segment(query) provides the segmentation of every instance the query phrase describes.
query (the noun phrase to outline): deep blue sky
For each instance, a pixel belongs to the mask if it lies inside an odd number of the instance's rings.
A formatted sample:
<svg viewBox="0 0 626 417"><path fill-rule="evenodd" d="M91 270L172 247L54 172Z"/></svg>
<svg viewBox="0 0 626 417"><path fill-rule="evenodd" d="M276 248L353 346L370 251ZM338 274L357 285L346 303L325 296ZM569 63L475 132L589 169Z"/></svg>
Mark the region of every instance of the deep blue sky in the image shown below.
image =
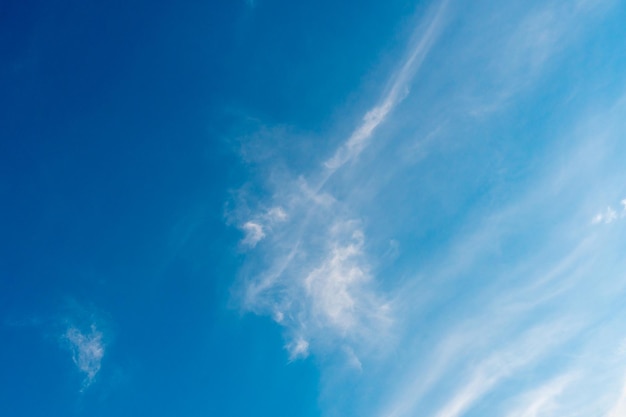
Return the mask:
<svg viewBox="0 0 626 417"><path fill-rule="evenodd" d="M414 7L410 3L298 4L291 2L265 2L259 8L240 2L148 2L7 1L0 4L0 195L1 207L0 310L7 324L2 328L0 409L10 416L66 415L251 415L267 409L274 416L318 415L318 373L312 361L288 364L279 327L251 315L243 316L231 302L229 289L237 275L239 232L224 222L224 206L230 191L244 183L248 170L240 163L237 146L228 135L238 131L243 113L309 128L329 121L336 105L361 83L404 15ZM111 341L97 385L78 396L81 376L72 368L70 355L58 347L59 328L65 320L86 320L95 315L109 328ZM356 4L365 16L376 17L377 24L348 24Z"/></svg>
<svg viewBox="0 0 626 417"><path fill-rule="evenodd" d="M471 6L453 1L336 1L300 2L276 0L190 1L2 1L0 13L0 414L8 416L380 416L560 416L577 409L584 416L619 417L626 407L621 393L626 361L623 255L626 220L626 110L626 9L619 1L479 2Z"/></svg>

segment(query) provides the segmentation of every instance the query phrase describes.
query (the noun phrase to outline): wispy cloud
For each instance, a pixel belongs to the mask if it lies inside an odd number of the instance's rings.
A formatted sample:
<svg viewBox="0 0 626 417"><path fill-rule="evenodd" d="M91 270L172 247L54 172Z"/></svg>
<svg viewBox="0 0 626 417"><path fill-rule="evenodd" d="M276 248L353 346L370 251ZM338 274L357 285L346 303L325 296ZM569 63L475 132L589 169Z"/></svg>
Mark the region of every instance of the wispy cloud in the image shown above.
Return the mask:
<svg viewBox="0 0 626 417"><path fill-rule="evenodd" d="M606 417L620 417L626 415L626 384L624 384L621 394L615 403L611 408L606 415Z"/></svg>
<svg viewBox="0 0 626 417"><path fill-rule="evenodd" d="M25 319L10 319L5 321L6 325L12 326L37 328L46 338L51 340L57 347L69 352L73 363L83 378L80 391L82 392L92 385L101 369L102 362L107 348L107 340L110 340L110 334L103 329L106 323L101 313L96 313L92 306L87 310L70 297L65 302L61 313L37 315L31 316Z"/></svg>
<svg viewBox="0 0 626 417"><path fill-rule="evenodd" d="M604 191L580 195L579 187L592 172L602 172L603 159L598 160L588 153L589 144L600 145L595 136L580 136L576 147L568 151L564 165L550 167L531 184L523 195L498 211L490 214L473 228L475 232L459 237L459 242L449 245L449 255L427 271L435 277L428 281L430 286L443 282L435 293L441 298L431 298L429 308L439 312L438 306L455 293L454 287L466 288L473 297L482 301L464 308L455 304L455 309L476 316L482 330L471 333L472 337L484 340L487 358L491 355L489 349L498 349L492 334L508 335L506 327L523 331L522 321L545 320L546 314L555 314L572 322L583 318L587 323L572 334L581 334L586 329L605 329L611 337L581 349L583 353L570 363L566 374L577 374L575 392L606 387L607 382L592 381L588 362L595 361L595 370L602 369L605 377L615 384L616 374L610 365L598 363L595 357L602 350L620 341L625 327L603 322L607 297L614 300L622 294L625 276L615 272L623 262L617 260L615 236L596 233L585 226L584 220L590 208ZM440 380L457 366L455 361L475 361L471 338L456 343L463 346L441 360L417 361L418 367L426 376L420 375L415 383L408 382L410 389L391 401L381 416L413 416L422 393L435 388ZM504 378L522 370L510 367L476 372L435 416L460 416L478 403L481 397L504 382ZM529 387L536 397L528 407L518 409L519 414L548 416L564 415L548 397L551 392L555 397L565 386L558 384L541 391ZM613 147L621 130L623 105L619 105L605 114L604 124L613 127L613 140L606 145ZM543 336L534 337L537 348L544 349L544 355L559 355L559 349L550 343L566 340L552 332L545 332ZM550 206L552 225L545 231L525 231L519 225L522 218L541 222ZM503 250L514 242L520 244L531 242L533 250L516 256L515 251ZM612 177L620 185L626 178L626 173L619 170L599 175ZM597 403L595 390L586 400L597 411L607 405ZM448 338L457 331L449 323L440 337ZM399 293L414 298L414 287L400 288ZM481 276L481 285L474 287L470 284L472 275ZM567 410L574 409L570 395L564 402ZM521 343L519 354L523 355L530 350ZM559 196L560 204L550 201L550 196ZM436 351L447 352L444 347L433 345ZM621 317L623 309L612 312ZM616 359L614 354L610 353L604 357ZM502 256L509 256L508 260L502 264ZM429 375L436 369L436 379ZM572 197L577 204L571 206Z"/></svg>
<svg viewBox="0 0 626 417"><path fill-rule="evenodd" d="M264 230L262 225L253 221L248 221L243 224L242 228L245 233L245 237L242 242L245 245L252 247L256 246L257 243L262 240L265 236Z"/></svg>
<svg viewBox="0 0 626 417"><path fill-rule="evenodd" d="M579 40L594 36L614 2L529 2L503 3L479 2L467 7L455 2L435 2L418 26L407 52L398 64L382 94L349 135L316 169L277 180L265 199L236 219L249 252L238 290L243 308L270 316L285 329L290 361L316 354L350 364L348 372L331 360L323 362L327 378L354 387L354 396L346 400L345 415L389 417L413 416L458 417L470 414L551 417L562 415L617 415L621 410L618 396L623 358L615 351L626 333L625 312L618 299L626 290L625 262L621 253L626 207L626 172L623 168L626 94L617 92L588 100L578 98L607 84L602 74L568 75L566 66L579 61ZM611 73L626 87L626 77ZM405 151L419 149L419 159Z"/></svg>
<svg viewBox="0 0 626 417"><path fill-rule="evenodd" d="M287 347L290 354L290 360L294 360L302 358L306 358L309 354L309 342L302 338L298 338L291 341Z"/></svg>
<svg viewBox="0 0 626 417"><path fill-rule="evenodd" d="M559 397L567 387L570 384L577 378L572 374L563 374L549 381L543 385L521 396L518 407L517 406L506 415L510 417L536 417L554 415L559 412L559 406L558 401Z"/></svg>
<svg viewBox="0 0 626 417"><path fill-rule="evenodd" d="M258 250L269 258L269 266L262 272L246 279L243 291L244 307L254 311L268 313L287 328L292 340L286 345L292 358L307 356L311 347L328 347L329 340L335 339L340 345L361 340L368 334L378 334L390 325L390 304L373 291L371 267L366 255L364 231L357 216L350 213L350 209L323 188L341 166L357 157L367 146L375 131L389 116L394 108L408 93L410 79L416 73L441 32L447 1L435 5L415 31L415 38L402 62L395 71L388 83L388 87L379 102L365 114L361 123L328 160L308 179L300 178L293 182L283 182L265 207L243 218L239 225L245 235L241 244L253 249L263 241ZM358 360L353 349L349 348L353 356Z"/></svg>
<svg viewBox="0 0 626 417"><path fill-rule="evenodd" d="M98 330L94 323L87 329L80 329L72 325L68 326L62 338L64 343L72 353L72 359L77 368L84 376L81 390L88 388L94 381L101 367L101 363L105 354L105 345L102 332Z"/></svg>
<svg viewBox="0 0 626 417"><path fill-rule="evenodd" d="M611 206L607 206L605 210L599 212L594 216L592 220L592 224L598 224L602 223L607 224L613 223L613 222L622 218L626 217L626 199L621 199L621 208L616 209Z"/></svg>
<svg viewBox="0 0 626 417"><path fill-rule="evenodd" d="M415 40L403 62L390 81L388 90L379 103L367 112L364 116L362 122L353 132L346 142L342 144L332 157L323 164L329 170L324 177L325 179L344 164L358 156L365 147L375 131L385 120L398 103L404 99L409 93L409 83L411 79L418 71L441 31L445 21L445 13L448 1L443 0L436 4L416 31L414 35Z"/></svg>
<svg viewBox="0 0 626 417"><path fill-rule="evenodd" d="M469 408L506 378L511 376L518 371L535 363L557 346L564 344L573 333L574 327L558 321L549 325L540 325L530 330L520 338L504 348L491 354L473 369L469 378L442 408L436 413L436 417L457 417L463 415ZM547 336L552 337L546 341Z"/></svg>

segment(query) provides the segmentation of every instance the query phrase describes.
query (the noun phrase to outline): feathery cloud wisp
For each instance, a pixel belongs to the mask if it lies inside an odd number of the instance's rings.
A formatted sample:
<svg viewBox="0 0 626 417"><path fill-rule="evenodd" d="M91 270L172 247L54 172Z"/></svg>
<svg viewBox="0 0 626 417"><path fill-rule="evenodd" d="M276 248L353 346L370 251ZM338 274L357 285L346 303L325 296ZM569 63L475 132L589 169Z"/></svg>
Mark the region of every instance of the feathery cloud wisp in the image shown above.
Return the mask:
<svg viewBox="0 0 626 417"><path fill-rule="evenodd" d="M101 363L105 353L105 345L103 339L103 334L97 329L95 324L92 324L88 331L84 332L72 325L67 328L63 338L72 354L72 359L77 368L84 376L82 390L88 388L94 381L101 367Z"/></svg>
<svg viewBox="0 0 626 417"><path fill-rule="evenodd" d="M392 111L408 93L408 83L424 61L442 29L447 4L446 0L436 4L415 31L414 41L388 83L388 87L379 102L366 113L361 122L333 154L308 180L301 177L291 183L281 183L269 203L255 212L245 217L239 224L245 235L241 243L251 249L258 250L269 263L260 273L247 279L244 284L244 308L268 314L285 327L291 340L287 345L291 359L308 355L310 349L334 344L345 345L342 351L350 351L358 363L355 351L350 345L384 331L389 326L391 307L382 296L373 291L371 268L365 249L366 239L358 215L350 213L350 208L324 188L339 168L357 157L367 146L375 131L390 115ZM254 248L263 240L262 248Z"/></svg>
<svg viewBox="0 0 626 417"><path fill-rule="evenodd" d="M601 224L599 223L609 224L626 216L626 199L622 199L620 203L622 206L621 212L609 205L605 210L597 213L592 219L592 224Z"/></svg>
<svg viewBox="0 0 626 417"><path fill-rule="evenodd" d="M408 83L418 70L435 42L442 29L448 0L442 0L432 9L423 24L419 26L414 35L417 41L412 47L397 71L390 81L390 86L386 94L379 103L367 112L364 116L362 122L353 132L346 142L340 146L332 157L323 164L327 169L326 178L347 162L358 156L367 145L378 126L382 124L393 110L409 93Z"/></svg>

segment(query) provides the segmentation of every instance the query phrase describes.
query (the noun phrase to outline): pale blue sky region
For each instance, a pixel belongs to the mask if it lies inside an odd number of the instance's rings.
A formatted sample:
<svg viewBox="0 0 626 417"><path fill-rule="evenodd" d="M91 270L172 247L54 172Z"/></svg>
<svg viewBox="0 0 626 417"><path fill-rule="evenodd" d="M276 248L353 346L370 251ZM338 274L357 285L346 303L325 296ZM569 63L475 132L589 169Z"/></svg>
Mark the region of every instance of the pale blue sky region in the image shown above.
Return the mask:
<svg viewBox="0 0 626 417"><path fill-rule="evenodd" d="M0 266L0 411L14 417L65 415L408 417L489 417L626 416L626 44L626 4L617 0L491 1L288 2L283 0L160 2L8 1L0 4Z"/></svg>

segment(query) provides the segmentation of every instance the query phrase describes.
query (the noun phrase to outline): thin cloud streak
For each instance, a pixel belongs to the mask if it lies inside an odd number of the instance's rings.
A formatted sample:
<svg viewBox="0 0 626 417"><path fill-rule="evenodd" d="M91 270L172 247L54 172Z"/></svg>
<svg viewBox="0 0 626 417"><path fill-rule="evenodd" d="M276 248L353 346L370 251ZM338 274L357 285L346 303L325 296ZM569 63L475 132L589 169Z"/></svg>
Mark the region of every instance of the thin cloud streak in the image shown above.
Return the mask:
<svg viewBox="0 0 626 417"><path fill-rule="evenodd" d="M626 415L626 384L625 382L620 396L616 402L611 408L606 415L606 417L621 417Z"/></svg>
<svg viewBox="0 0 626 417"><path fill-rule="evenodd" d="M464 414L469 408L506 378L511 376L516 372L531 365L547 354L556 347L566 342L575 332L573 326L558 321L549 325L541 325L528 331L522 338L516 340L502 351L491 355L480 363L472 373L471 377L464 383L462 388L455 393L450 400L440 411L436 413L436 417L458 417Z"/></svg>
<svg viewBox="0 0 626 417"><path fill-rule="evenodd" d="M443 0L434 6L434 10L429 13L433 16L426 18L426 22L416 32L417 41L391 81L389 90L380 102L365 114L361 124L354 131L345 143L341 145L332 157L324 163L326 170L322 181L316 189L320 190L336 170L359 155L367 145L378 126L382 124L394 109L409 93L408 85L419 69L443 28L448 0Z"/></svg>
<svg viewBox="0 0 626 417"><path fill-rule="evenodd" d="M540 243L539 250L551 255L525 256L506 267L506 284L499 284L498 271L480 290L473 293L473 297L493 301L487 314L479 320L483 328L502 333L506 327L514 328L543 309L557 310L562 317L585 317L588 322L579 332L586 328L603 328L602 309L596 312L598 306L607 303L607 297L616 298L622 293L625 277L619 277L612 273L613 280L606 280L607 288L601 290L598 281L587 281L601 270L598 266L611 265L610 270L621 270L620 264L608 263L604 257L611 260L613 249L606 251L604 247L613 248L619 247L608 236L598 235L583 222L589 206L600 197L591 193L579 197L577 203L581 209L570 211L546 232L547 242ZM497 255L492 248L505 246L510 239L521 240L524 235L519 229L509 227L521 218L539 218L545 201L552 195L563 195L570 191L577 193L580 187L580 177L585 177L588 172L601 171L602 159L597 159L597 165L585 166L576 158L584 154L589 144L599 145L595 137L582 138L577 150L571 151L566 165L553 167L552 171L537 179L539 186L531 186L527 194L501 211L490 216L484 224L492 227L478 226L475 234L469 234L454 245L448 257L441 260L437 272L442 275L433 277L432 282L458 281L470 273L485 274L483 266L492 262ZM419 401L414 400L433 388L446 371L438 368L437 361L431 361L418 366L426 376L417 378L422 381L391 402L387 409L397 410L378 414L397 417L414 415ZM460 416L501 381L504 375L495 371L487 373L478 373L463 390L457 393L437 416ZM603 124L618 127L623 106L619 106L612 112L608 112ZM545 337L536 337L545 347L554 336L548 332ZM411 297L416 291L409 287L397 291ZM626 179L624 173L620 176L611 173L607 176L619 182ZM584 364L572 364L571 373L580 372ZM460 257L458 251L470 247L469 254ZM490 340L484 334L473 334L474 338ZM431 378L430 369L436 369L437 378ZM456 363L448 358L449 369L453 369ZM543 240L545 234L541 233L532 240ZM571 245L571 250L563 252L561 247ZM571 239L579 239L579 243L572 245ZM557 412L540 415L558 416ZM428 386L423 387L423 380L429 381ZM446 350L434 345L435 350ZM463 357L458 348L455 353ZM589 379L581 378L582 383ZM561 257L553 255L560 252Z"/></svg>
<svg viewBox="0 0 626 417"><path fill-rule="evenodd" d="M523 395L520 399L520 405L508 413L506 417L538 417L542 416L553 415L557 413L559 409L558 398L570 384L576 379L576 375L572 374L565 374L557 377L536 389Z"/></svg>

